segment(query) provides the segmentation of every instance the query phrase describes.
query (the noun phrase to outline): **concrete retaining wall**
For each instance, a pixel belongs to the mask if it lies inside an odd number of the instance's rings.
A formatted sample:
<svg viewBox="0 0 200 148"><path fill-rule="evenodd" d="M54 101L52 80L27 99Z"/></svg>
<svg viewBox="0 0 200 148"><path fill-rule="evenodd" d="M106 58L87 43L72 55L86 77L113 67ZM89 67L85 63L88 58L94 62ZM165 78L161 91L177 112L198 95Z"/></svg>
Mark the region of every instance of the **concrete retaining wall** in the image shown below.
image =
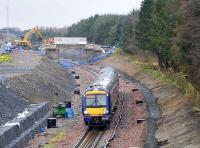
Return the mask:
<svg viewBox="0 0 200 148"><path fill-rule="evenodd" d="M33 138L35 134L35 131L42 127L46 127L47 122L46 121L47 118L52 115L52 112L48 110L50 109L48 103L42 103L30 107L28 110L28 114L26 114L24 118L14 119L10 122L8 123L17 123L21 124L19 128L17 125L6 127L1 127L0 130L0 148L20 148L25 146L31 138Z"/></svg>

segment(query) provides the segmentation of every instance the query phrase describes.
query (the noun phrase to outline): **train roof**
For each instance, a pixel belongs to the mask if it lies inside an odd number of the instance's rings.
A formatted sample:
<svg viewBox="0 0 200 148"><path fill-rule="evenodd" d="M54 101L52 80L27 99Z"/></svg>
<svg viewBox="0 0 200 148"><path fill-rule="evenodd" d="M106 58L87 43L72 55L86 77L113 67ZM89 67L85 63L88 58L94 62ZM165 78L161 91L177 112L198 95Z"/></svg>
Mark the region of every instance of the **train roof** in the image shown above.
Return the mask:
<svg viewBox="0 0 200 148"><path fill-rule="evenodd" d="M110 91L112 89L116 82L118 78L118 74L116 69L115 68L106 66L107 67L102 68L100 72L100 74L96 80L88 87L87 91L94 90L101 90Z"/></svg>

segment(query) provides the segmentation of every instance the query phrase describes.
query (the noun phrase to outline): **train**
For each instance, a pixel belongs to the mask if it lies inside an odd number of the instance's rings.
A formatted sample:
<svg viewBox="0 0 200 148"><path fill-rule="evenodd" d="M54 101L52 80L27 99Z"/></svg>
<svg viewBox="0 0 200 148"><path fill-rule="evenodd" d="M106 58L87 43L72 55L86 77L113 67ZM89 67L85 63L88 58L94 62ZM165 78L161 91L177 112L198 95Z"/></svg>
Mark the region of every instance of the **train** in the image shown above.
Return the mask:
<svg viewBox="0 0 200 148"><path fill-rule="evenodd" d="M85 124L90 127L95 126L108 126L110 123L113 111L118 101L119 95L119 77L118 72L115 68L106 66L107 67L102 67L99 75L95 81L87 88L83 95L82 100L82 109L83 119Z"/></svg>

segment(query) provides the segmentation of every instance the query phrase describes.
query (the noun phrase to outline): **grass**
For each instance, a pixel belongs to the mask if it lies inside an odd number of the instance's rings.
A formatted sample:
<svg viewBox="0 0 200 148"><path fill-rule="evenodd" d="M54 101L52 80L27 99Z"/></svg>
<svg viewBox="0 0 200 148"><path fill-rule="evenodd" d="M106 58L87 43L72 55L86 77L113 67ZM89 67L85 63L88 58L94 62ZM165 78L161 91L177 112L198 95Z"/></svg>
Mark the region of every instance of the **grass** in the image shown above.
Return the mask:
<svg viewBox="0 0 200 148"><path fill-rule="evenodd" d="M150 75L151 78L154 79L158 79L164 82L175 85L178 88L182 89L185 93L186 96L191 99L194 103L194 108L196 111L200 111L200 92L186 79L186 75L182 73L176 73L172 70L162 71L159 70L158 65L154 64L149 64L142 62L137 59L135 59L134 58L133 63L142 67L143 71Z"/></svg>
<svg viewBox="0 0 200 148"><path fill-rule="evenodd" d="M120 48L116 48L114 55L118 55L122 53L122 49Z"/></svg>
<svg viewBox="0 0 200 148"><path fill-rule="evenodd" d="M0 64L7 62L11 63L12 61L13 63L13 57L11 55L7 54L4 54L0 55Z"/></svg>
<svg viewBox="0 0 200 148"><path fill-rule="evenodd" d="M59 132L54 136L51 138L48 144L43 147L47 148L55 148L57 143L61 142L64 138L65 136L64 132L62 131Z"/></svg>

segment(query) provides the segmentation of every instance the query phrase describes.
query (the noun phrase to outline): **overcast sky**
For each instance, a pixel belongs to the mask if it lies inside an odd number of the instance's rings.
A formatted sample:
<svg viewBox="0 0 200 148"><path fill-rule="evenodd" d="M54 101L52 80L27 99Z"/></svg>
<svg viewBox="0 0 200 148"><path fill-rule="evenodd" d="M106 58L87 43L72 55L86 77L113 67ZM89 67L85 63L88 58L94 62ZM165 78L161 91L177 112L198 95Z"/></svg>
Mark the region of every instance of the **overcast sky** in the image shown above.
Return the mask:
<svg viewBox="0 0 200 148"><path fill-rule="evenodd" d="M0 0L0 28L7 26L6 19L6 6L9 6L9 27L18 27L22 29L27 29L31 28L35 26L46 26L59 27L68 26L79 21L80 20L86 18L95 14L106 14L110 13L115 14L126 14L130 12L133 8L138 9L140 8L140 4L142 0Z"/></svg>

